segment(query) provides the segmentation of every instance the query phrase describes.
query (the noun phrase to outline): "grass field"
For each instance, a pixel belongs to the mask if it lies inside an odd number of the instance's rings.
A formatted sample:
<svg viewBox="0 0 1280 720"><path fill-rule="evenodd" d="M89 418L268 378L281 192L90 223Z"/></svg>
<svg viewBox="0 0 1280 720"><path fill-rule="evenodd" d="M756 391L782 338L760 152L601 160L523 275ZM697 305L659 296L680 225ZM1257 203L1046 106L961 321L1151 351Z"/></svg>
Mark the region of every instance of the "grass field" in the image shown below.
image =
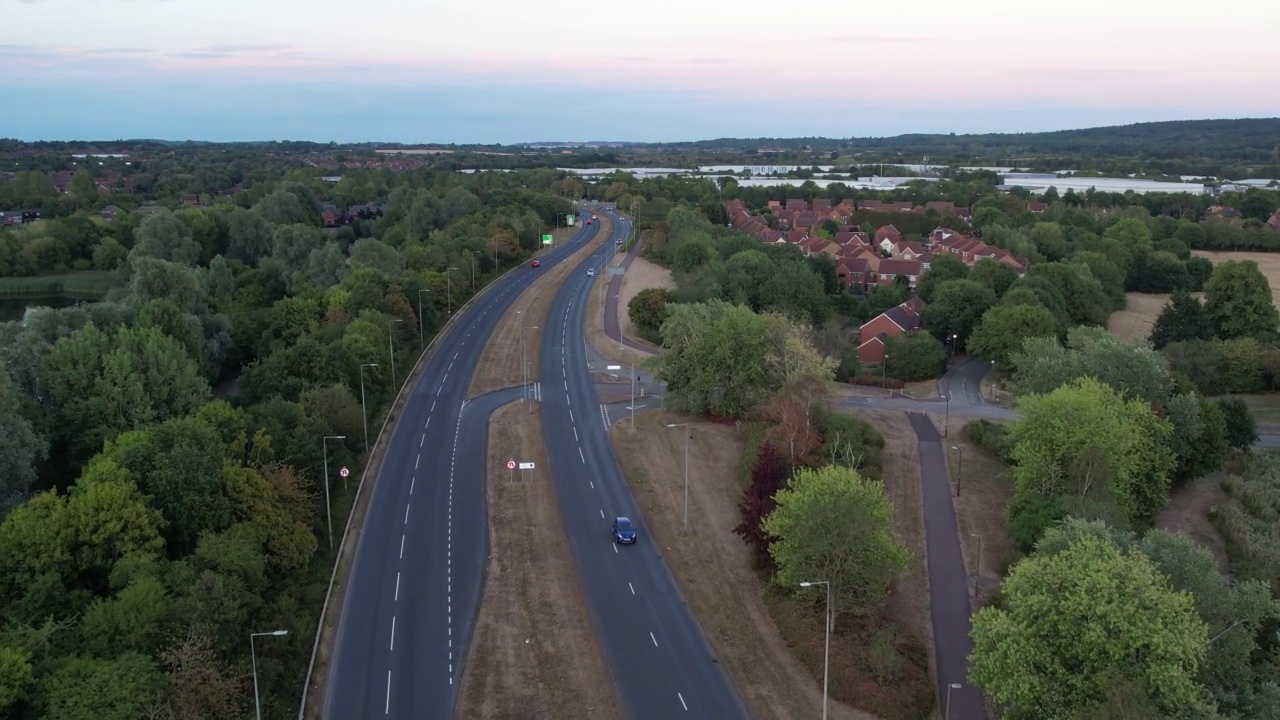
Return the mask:
<svg viewBox="0 0 1280 720"><path fill-rule="evenodd" d="M0 278L0 297L27 297L61 295L82 299L100 299L115 286L117 279L116 273L109 271L82 271L64 274L27 277L12 277Z"/></svg>

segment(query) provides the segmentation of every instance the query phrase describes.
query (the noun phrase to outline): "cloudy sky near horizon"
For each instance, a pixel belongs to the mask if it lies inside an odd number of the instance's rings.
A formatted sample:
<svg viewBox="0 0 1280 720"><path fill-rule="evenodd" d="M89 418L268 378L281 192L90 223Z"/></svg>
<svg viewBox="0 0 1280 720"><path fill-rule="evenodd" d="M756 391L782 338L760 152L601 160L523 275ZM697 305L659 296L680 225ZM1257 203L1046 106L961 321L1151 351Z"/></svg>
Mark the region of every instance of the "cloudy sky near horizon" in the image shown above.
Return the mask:
<svg viewBox="0 0 1280 720"><path fill-rule="evenodd" d="M1181 1L1087 0L1042 5L1003 0L933 0L872 4L851 0L651 0L641 4L495 0L443 3L420 0L11 0L0 30L0 136L34 140L125 138L516 143L543 140L689 140L722 137L797 136L878 136L914 132L1020 132L1174 119L1280 116L1280 44L1273 38L1280 21L1278 0L1237 0L1226 14Z"/></svg>

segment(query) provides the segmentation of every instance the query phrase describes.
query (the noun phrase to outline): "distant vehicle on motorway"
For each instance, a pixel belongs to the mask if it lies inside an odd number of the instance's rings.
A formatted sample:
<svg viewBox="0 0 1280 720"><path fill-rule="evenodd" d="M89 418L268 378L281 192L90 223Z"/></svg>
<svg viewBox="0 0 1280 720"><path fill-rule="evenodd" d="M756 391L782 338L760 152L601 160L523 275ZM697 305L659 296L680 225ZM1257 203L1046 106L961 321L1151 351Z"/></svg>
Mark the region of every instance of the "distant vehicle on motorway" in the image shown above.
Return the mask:
<svg viewBox="0 0 1280 720"><path fill-rule="evenodd" d="M636 542L637 532L635 527L630 519L624 516L618 516L613 522L612 529L612 533L615 543L622 544L632 544Z"/></svg>
<svg viewBox="0 0 1280 720"><path fill-rule="evenodd" d="M593 214L592 217L593 221L595 219L598 219L598 216Z"/></svg>
<svg viewBox="0 0 1280 720"><path fill-rule="evenodd" d="M537 268L540 267L540 261L536 259L531 262L531 267Z"/></svg>
<svg viewBox="0 0 1280 720"><path fill-rule="evenodd" d="M587 271L587 275L590 276L594 277L595 276L595 272L594 268L589 268Z"/></svg>
<svg viewBox="0 0 1280 720"><path fill-rule="evenodd" d="M587 219L585 224L587 225L591 225L592 224L592 220L591 219Z"/></svg>

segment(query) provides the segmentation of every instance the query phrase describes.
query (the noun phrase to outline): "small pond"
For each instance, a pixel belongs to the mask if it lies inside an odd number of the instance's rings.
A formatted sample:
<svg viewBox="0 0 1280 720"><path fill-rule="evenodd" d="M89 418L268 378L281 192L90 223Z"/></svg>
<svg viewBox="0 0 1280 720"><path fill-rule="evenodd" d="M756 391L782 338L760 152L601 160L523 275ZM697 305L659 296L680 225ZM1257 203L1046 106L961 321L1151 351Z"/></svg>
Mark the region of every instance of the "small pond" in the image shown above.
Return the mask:
<svg viewBox="0 0 1280 720"><path fill-rule="evenodd" d="M4 322L22 319L29 308L38 307L48 307L59 308L68 307L84 301L60 296L5 297L0 297L0 322Z"/></svg>

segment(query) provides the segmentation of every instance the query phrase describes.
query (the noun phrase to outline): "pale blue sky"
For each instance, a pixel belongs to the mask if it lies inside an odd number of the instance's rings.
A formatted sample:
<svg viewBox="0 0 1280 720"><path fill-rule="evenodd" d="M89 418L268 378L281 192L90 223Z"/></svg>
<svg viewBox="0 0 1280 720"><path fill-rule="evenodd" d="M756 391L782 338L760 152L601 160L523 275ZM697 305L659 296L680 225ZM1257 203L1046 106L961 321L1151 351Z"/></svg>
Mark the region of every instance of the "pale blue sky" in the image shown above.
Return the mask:
<svg viewBox="0 0 1280 720"><path fill-rule="evenodd" d="M10 4L0 31L0 135L34 139L149 137L216 140L291 139L324 141L515 142L542 140L682 140L731 136L888 135L909 132L1030 131L1168 119L1280 115L1280 45L1272 35L1280 23L1280 1L1240 0L1210 24L1195 20L1205 8L1124 0L1089 0L1039 5L1009 0L921 0L872 6L855 0L650 0L642 5L615 3L391 0L24 0Z"/></svg>

